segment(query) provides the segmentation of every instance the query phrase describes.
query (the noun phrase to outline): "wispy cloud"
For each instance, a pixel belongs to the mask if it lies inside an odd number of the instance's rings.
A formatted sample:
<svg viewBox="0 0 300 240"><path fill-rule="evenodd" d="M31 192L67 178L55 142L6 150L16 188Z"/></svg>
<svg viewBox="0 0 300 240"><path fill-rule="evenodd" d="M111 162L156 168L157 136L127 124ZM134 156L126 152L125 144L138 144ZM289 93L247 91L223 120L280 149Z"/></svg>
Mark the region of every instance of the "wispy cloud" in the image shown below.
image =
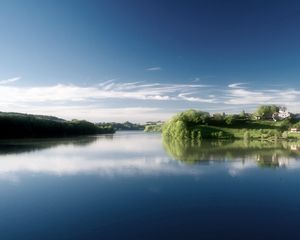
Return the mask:
<svg viewBox="0 0 300 240"><path fill-rule="evenodd" d="M0 80L0 85L3 85L18 81L19 79L20 81L21 77L13 77L15 78L3 79L5 80Z"/></svg>
<svg viewBox="0 0 300 240"><path fill-rule="evenodd" d="M128 120L133 121L144 122L148 120L163 120L168 118L176 112L174 109L168 110L161 108L161 102L178 101L195 101L189 94L192 92L199 92L199 90L208 88L208 85L192 84L169 84L136 82L129 82L123 83L111 80L92 86L84 86L59 84L52 86L29 87L0 85L0 109L3 111L13 111L28 112L40 114L56 115L67 119L76 118L87 119L93 121L124 121ZM118 108L110 107L111 103L119 100ZM127 105L128 101L134 102L135 107ZM158 103L153 106L156 101Z"/></svg>
<svg viewBox="0 0 300 240"><path fill-rule="evenodd" d="M151 67L145 69L148 71L158 71L162 70L162 68L157 66L155 67Z"/></svg>
<svg viewBox="0 0 300 240"><path fill-rule="evenodd" d="M263 104L271 104L296 105L300 105L300 91L293 89L269 89L255 90L247 88L248 89L235 88L237 89L232 89L228 90L226 96L227 100L223 103L228 104L240 105Z"/></svg>
<svg viewBox="0 0 300 240"><path fill-rule="evenodd" d="M58 84L51 86L29 87L0 84L0 107L1 111L16 111L55 115L66 118L84 118L93 121L123 121L127 120L143 122L149 120L165 120L177 111L181 111L188 108L197 108L205 111L214 112L238 112L242 110L251 111L258 105L265 104L275 104L287 106L290 111L296 112L300 112L300 90L292 88L285 89L273 86L267 89L257 89L248 84L242 83L233 83L223 87L193 83L194 84L160 83L149 83L141 81L127 82L118 82L115 80L111 80L92 86L85 86ZM17 78L7 82L17 81Z"/></svg>
<svg viewBox="0 0 300 240"><path fill-rule="evenodd" d="M229 84L228 87L231 88L244 88L243 84L244 85L248 84L246 83L231 83L233 84Z"/></svg>
<svg viewBox="0 0 300 240"><path fill-rule="evenodd" d="M13 103L20 102L31 102L62 101L83 101L105 99L124 99L147 100L157 100L161 101L170 100L189 100L183 96L191 94L193 92L199 92L200 89L209 87L207 85L195 84L171 84L149 83L149 84L140 82L122 83L112 81L108 81L97 86L84 87L76 85L70 85L58 84L53 86L33 87L2 86L0 86L0 101Z"/></svg>
<svg viewBox="0 0 300 240"><path fill-rule="evenodd" d="M209 97L207 98L196 97L190 96L192 93L182 93L177 96L180 98L180 99L192 102L207 103L213 103L217 100L214 95L207 96Z"/></svg>

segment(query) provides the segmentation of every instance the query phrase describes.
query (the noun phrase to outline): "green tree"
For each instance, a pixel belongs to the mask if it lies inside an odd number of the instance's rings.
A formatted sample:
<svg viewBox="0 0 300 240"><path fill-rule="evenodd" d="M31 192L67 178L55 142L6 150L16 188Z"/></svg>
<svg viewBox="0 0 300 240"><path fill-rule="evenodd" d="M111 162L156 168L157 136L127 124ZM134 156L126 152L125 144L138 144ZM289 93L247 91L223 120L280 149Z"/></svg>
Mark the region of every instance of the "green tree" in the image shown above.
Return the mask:
<svg viewBox="0 0 300 240"><path fill-rule="evenodd" d="M275 105L263 105L259 107L258 108L256 111L256 115L261 117L265 119L267 118L271 118L273 114L279 111L280 107Z"/></svg>
<svg viewBox="0 0 300 240"><path fill-rule="evenodd" d="M240 117L243 118L247 117L246 116L246 114L244 110L240 113Z"/></svg>

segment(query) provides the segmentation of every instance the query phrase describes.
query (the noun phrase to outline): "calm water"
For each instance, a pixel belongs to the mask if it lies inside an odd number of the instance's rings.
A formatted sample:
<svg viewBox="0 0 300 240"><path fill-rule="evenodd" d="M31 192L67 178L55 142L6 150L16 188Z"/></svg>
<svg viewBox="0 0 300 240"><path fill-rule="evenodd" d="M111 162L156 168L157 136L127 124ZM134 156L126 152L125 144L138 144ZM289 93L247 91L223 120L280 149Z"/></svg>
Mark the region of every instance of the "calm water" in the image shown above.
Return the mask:
<svg viewBox="0 0 300 240"><path fill-rule="evenodd" d="M109 136L105 136L58 140L0 141L0 240L15 239L82 239L86 240L99 239L250 239L300 239L300 152L297 143L287 143L231 142L205 142L195 145L177 142L163 142L159 134L146 134L139 132L125 132Z"/></svg>

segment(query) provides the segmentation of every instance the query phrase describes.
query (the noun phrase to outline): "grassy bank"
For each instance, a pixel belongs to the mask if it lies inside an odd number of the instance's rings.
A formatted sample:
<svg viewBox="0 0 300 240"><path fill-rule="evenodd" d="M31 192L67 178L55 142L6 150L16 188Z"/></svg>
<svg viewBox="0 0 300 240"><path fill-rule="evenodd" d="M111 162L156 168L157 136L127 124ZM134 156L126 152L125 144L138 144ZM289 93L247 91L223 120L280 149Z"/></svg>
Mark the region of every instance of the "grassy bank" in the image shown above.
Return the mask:
<svg viewBox="0 0 300 240"><path fill-rule="evenodd" d="M290 133L289 130L291 127L298 126L300 123L292 119L286 119L282 121L264 120L256 120L246 115L225 115L224 117L216 116L211 116L207 113L193 110L190 110L185 112L178 114L163 125L162 130L163 136L167 138L178 139L198 140L205 139L255 139L272 141L280 139L296 139L300 138L300 134L296 133Z"/></svg>

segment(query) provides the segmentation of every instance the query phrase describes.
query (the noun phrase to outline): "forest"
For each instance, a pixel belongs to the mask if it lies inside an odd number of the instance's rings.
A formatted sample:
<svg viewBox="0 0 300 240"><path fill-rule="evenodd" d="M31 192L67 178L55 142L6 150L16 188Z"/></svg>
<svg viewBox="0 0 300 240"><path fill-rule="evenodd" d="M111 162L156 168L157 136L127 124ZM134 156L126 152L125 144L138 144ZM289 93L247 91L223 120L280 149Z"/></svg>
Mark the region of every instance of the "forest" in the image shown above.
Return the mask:
<svg viewBox="0 0 300 240"><path fill-rule="evenodd" d="M35 115L31 114L13 113L8 113L0 112L0 138L22 138L57 137L63 137L83 135L102 134L113 133L115 132L114 128L108 125L103 126L99 125L83 120L76 120L76 119L69 121L59 118L51 116Z"/></svg>

